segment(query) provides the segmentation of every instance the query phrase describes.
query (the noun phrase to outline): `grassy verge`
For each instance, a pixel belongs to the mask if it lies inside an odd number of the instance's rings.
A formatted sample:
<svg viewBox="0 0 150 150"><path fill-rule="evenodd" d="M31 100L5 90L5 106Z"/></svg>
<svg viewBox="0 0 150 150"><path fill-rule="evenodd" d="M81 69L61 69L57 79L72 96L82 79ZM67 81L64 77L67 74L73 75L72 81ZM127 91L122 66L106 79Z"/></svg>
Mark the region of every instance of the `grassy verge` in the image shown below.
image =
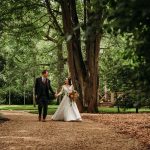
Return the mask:
<svg viewBox="0 0 150 150"><path fill-rule="evenodd" d="M35 108L33 105L0 105L0 110L20 110L27 111L31 113L37 114L38 112L37 108L38 109L37 105ZM48 108L48 114L54 114L54 113L56 110L58 106L56 105L49 105Z"/></svg>
<svg viewBox="0 0 150 150"><path fill-rule="evenodd" d="M38 108L34 107L32 106L34 105L0 105L0 110L35 110Z"/></svg>
<svg viewBox="0 0 150 150"><path fill-rule="evenodd" d="M37 106L35 107L32 105L0 105L0 110L21 110L28 111L28 112L37 114L38 113ZM99 107L99 113L118 113L118 111L116 107L108 108L110 107ZM58 105L49 105L48 108L48 114L54 114L54 113L58 107ZM125 110L120 108L120 113L134 113L136 112L135 108L127 109L124 111ZM140 108L139 111L139 113L150 113L150 109L146 108Z"/></svg>
<svg viewBox="0 0 150 150"><path fill-rule="evenodd" d="M115 107L110 108L108 107L99 107L99 113L118 113L118 109ZM125 110L125 112L123 108L120 108L120 113L135 113L136 111L136 109L135 108L131 108ZM140 108L139 111L139 113L150 113L150 109L148 108Z"/></svg>

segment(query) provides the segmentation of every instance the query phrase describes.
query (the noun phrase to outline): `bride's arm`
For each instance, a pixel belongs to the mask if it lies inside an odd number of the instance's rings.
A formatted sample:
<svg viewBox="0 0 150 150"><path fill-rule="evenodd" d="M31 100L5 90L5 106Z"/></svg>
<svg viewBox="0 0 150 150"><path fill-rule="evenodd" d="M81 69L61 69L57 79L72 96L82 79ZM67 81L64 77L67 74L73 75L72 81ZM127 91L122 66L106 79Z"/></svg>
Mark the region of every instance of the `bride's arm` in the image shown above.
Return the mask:
<svg viewBox="0 0 150 150"><path fill-rule="evenodd" d="M56 95L59 96L63 93L64 88L63 87L63 85L61 91Z"/></svg>
<svg viewBox="0 0 150 150"><path fill-rule="evenodd" d="M74 87L72 83L71 87L73 91L74 89Z"/></svg>

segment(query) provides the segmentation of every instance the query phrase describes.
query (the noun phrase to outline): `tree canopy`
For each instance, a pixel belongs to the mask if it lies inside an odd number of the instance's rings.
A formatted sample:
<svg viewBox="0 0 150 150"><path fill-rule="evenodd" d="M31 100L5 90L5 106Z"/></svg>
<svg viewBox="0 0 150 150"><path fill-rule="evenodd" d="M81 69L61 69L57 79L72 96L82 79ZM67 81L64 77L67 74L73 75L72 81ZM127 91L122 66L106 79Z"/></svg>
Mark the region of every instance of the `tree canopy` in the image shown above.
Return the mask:
<svg viewBox="0 0 150 150"><path fill-rule="evenodd" d="M0 75L1 90L2 99L8 99L8 92L10 97L13 92L21 95L25 92L30 93L30 98L31 100L32 90L35 78L39 75L42 69L48 68L50 71L50 77L53 82L55 89L63 83L63 79L67 76L71 76L74 85L80 94L78 104L80 111L97 112L98 94L98 88L103 93L103 86L107 83L108 88L112 91L121 91L126 92L133 91L141 91L145 96L149 95L150 73L150 47L149 43L150 37L150 29L149 25L150 17L150 12L149 10L150 2L146 0L143 2L139 0L130 0L125 1L117 0L61 0L46 0L42 1L36 0L23 0L17 1L11 0L1 1L0 12L0 49L1 53L0 60L1 77Z"/></svg>

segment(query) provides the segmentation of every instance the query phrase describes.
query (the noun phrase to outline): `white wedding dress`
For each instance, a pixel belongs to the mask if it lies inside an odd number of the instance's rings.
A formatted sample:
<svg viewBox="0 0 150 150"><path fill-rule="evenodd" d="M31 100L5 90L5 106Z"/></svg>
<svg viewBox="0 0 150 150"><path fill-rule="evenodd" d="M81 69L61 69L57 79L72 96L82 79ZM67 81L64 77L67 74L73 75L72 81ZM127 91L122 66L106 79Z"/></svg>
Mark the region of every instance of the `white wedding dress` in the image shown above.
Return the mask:
<svg viewBox="0 0 150 150"><path fill-rule="evenodd" d="M61 93L60 91L59 95L63 93L65 94L58 108L55 113L52 117L52 120L68 121L80 121L82 120L78 109L76 103L76 102L70 100L69 96L68 95L71 91L72 93L73 87L72 85L70 86L63 85L62 88Z"/></svg>

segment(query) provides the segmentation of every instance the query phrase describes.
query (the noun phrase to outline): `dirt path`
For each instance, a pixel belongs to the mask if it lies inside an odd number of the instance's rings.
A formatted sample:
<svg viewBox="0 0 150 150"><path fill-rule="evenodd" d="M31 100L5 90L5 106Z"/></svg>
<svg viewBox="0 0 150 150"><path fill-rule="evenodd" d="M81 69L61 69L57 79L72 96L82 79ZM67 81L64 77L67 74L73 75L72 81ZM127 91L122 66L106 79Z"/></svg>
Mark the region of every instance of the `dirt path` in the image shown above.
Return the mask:
<svg viewBox="0 0 150 150"><path fill-rule="evenodd" d="M47 122L37 122L37 115L33 114L30 114L26 112L10 111L0 111L5 116L11 120L0 124L0 150L146 150L138 140L133 137L126 135L117 133L111 126L105 124L105 122L97 122L89 118L89 114L83 114L82 117L84 118L83 122L61 122L51 121L51 116L47 116ZM93 117L95 116L90 116Z"/></svg>

